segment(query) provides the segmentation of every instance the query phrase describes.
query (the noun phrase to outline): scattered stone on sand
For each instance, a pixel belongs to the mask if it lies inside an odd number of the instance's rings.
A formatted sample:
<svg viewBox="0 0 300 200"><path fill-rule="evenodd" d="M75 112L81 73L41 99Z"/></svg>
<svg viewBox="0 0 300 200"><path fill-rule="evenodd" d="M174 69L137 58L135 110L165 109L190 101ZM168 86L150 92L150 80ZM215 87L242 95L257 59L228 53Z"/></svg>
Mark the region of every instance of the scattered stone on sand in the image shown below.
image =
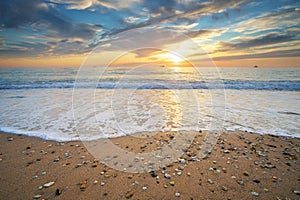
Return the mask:
<svg viewBox="0 0 300 200"><path fill-rule="evenodd" d="M245 171L243 173L244 176L249 176L249 172Z"/></svg>
<svg viewBox="0 0 300 200"><path fill-rule="evenodd" d="M228 188L224 186L222 186L222 190L224 191L228 191Z"/></svg>
<svg viewBox="0 0 300 200"><path fill-rule="evenodd" d="M87 181L85 181L80 184L80 189L81 191L85 191L87 187Z"/></svg>
<svg viewBox="0 0 300 200"><path fill-rule="evenodd" d="M93 183L96 185L97 183L98 185L98 180L95 180Z"/></svg>
<svg viewBox="0 0 300 200"><path fill-rule="evenodd" d="M144 186L143 185L142 190L146 191L148 189L146 188L148 187Z"/></svg>
<svg viewBox="0 0 300 200"><path fill-rule="evenodd" d="M210 184L211 184L215 183L210 179L209 179L206 181Z"/></svg>
<svg viewBox="0 0 300 200"><path fill-rule="evenodd" d="M164 175L165 178L170 179L171 177L172 176L166 173Z"/></svg>
<svg viewBox="0 0 300 200"><path fill-rule="evenodd" d="M36 195L32 197L34 198L32 199L37 199L41 198L41 195Z"/></svg>
<svg viewBox="0 0 300 200"><path fill-rule="evenodd" d="M13 141L14 138L12 137L8 137L7 140L9 141Z"/></svg>
<svg viewBox="0 0 300 200"><path fill-rule="evenodd" d="M52 184L53 186L55 182L49 182L43 185L44 188L48 188L52 186Z"/></svg>
<svg viewBox="0 0 300 200"><path fill-rule="evenodd" d="M298 190L294 190L294 194L299 195L300 195L300 191Z"/></svg>
<svg viewBox="0 0 300 200"><path fill-rule="evenodd" d="M257 197L259 196L259 193L253 191L252 193L251 191L251 195Z"/></svg>
<svg viewBox="0 0 300 200"><path fill-rule="evenodd" d="M169 182L171 186L175 186L175 181L171 181Z"/></svg>
<svg viewBox="0 0 300 200"><path fill-rule="evenodd" d="M42 190L43 188L43 186L39 186L38 189L38 190Z"/></svg>
<svg viewBox="0 0 300 200"><path fill-rule="evenodd" d="M260 180L256 179L253 179L253 182L258 183L260 183Z"/></svg>
<svg viewBox="0 0 300 200"><path fill-rule="evenodd" d="M125 195L125 198L129 199L130 198L134 195L134 192L132 191L127 191Z"/></svg>
<svg viewBox="0 0 300 200"><path fill-rule="evenodd" d="M129 176L128 174L128 179L132 179L133 177L134 176L130 174Z"/></svg>
<svg viewBox="0 0 300 200"><path fill-rule="evenodd" d="M62 189L61 191L58 187L55 192L55 195L58 196L62 193Z"/></svg>
<svg viewBox="0 0 300 200"><path fill-rule="evenodd" d="M176 192L175 195L175 197L180 197L182 195L178 192Z"/></svg>

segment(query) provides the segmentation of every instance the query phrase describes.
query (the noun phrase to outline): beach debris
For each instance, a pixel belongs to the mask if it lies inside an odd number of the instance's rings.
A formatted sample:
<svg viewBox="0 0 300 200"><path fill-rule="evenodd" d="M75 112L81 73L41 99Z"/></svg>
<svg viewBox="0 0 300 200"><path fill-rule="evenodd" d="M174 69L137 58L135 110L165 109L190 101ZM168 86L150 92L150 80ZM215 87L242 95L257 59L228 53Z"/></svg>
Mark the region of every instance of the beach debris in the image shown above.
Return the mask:
<svg viewBox="0 0 300 200"><path fill-rule="evenodd" d="M294 194L299 195L300 195L300 191L298 190L294 190Z"/></svg>
<svg viewBox="0 0 300 200"><path fill-rule="evenodd" d="M175 197L180 197L182 195L178 192L176 192L175 195Z"/></svg>
<svg viewBox="0 0 300 200"><path fill-rule="evenodd" d="M55 195L58 196L62 193L62 189L61 191L58 187L55 192Z"/></svg>
<svg viewBox="0 0 300 200"><path fill-rule="evenodd" d="M253 191L252 193L251 191L251 195L257 197L259 196L259 193Z"/></svg>
<svg viewBox="0 0 300 200"><path fill-rule="evenodd" d="M53 186L55 182L51 181L53 182L49 182L43 185L44 188L48 188L52 186L52 184Z"/></svg>
<svg viewBox="0 0 300 200"><path fill-rule="evenodd" d="M36 195L32 197L34 198L32 199L37 199L41 198L41 195Z"/></svg>
<svg viewBox="0 0 300 200"><path fill-rule="evenodd" d="M134 192L130 190L126 192L125 197L125 198L129 199L130 198L134 195Z"/></svg>

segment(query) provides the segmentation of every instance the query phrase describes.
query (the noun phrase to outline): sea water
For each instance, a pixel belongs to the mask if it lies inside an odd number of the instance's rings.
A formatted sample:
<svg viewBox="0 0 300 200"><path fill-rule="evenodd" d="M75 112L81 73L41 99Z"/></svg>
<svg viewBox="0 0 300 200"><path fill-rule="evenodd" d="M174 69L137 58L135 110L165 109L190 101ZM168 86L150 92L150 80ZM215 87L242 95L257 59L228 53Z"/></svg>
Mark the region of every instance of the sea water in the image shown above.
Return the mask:
<svg viewBox="0 0 300 200"><path fill-rule="evenodd" d="M208 68L172 67L159 66L136 69L129 69L125 67L113 67L106 69L99 67L92 67L87 69L67 68L0 68L0 131L34 136L58 141L89 140L135 134L139 132L156 132L160 131L237 130L285 136L300 137L300 68L219 68L212 70Z"/></svg>

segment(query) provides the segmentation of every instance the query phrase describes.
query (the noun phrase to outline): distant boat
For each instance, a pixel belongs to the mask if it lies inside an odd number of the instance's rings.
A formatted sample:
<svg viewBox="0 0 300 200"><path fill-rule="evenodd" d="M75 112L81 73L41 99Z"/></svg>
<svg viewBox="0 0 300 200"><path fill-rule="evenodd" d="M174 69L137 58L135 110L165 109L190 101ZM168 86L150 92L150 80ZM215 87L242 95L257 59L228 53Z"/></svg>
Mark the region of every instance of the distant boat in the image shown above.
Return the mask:
<svg viewBox="0 0 300 200"><path fill-rule="evenodd" d="M254 68L258 68L257 64L256 66L255 64Z"/></svg>

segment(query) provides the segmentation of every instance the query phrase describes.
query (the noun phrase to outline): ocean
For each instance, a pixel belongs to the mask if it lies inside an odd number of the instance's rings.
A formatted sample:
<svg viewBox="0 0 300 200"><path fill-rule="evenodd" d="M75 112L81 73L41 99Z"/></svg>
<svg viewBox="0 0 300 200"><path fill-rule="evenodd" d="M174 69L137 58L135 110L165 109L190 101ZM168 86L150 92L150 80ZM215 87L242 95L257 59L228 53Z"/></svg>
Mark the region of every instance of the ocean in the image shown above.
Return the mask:
<svg viewBox="0 0 300 200"><path fill-rule="evenodd" d="M101 67L75 68L0 68L0 131L21 134L59 141L90 140L123 136L143 132L153 133L159 131L196 131L203 130L214 131L227 130L231 131L236 130L267 134L296 137L300 138L300 68L203 68L152 66L145 66L140 68L118 67L105 68Z"/></svg>

